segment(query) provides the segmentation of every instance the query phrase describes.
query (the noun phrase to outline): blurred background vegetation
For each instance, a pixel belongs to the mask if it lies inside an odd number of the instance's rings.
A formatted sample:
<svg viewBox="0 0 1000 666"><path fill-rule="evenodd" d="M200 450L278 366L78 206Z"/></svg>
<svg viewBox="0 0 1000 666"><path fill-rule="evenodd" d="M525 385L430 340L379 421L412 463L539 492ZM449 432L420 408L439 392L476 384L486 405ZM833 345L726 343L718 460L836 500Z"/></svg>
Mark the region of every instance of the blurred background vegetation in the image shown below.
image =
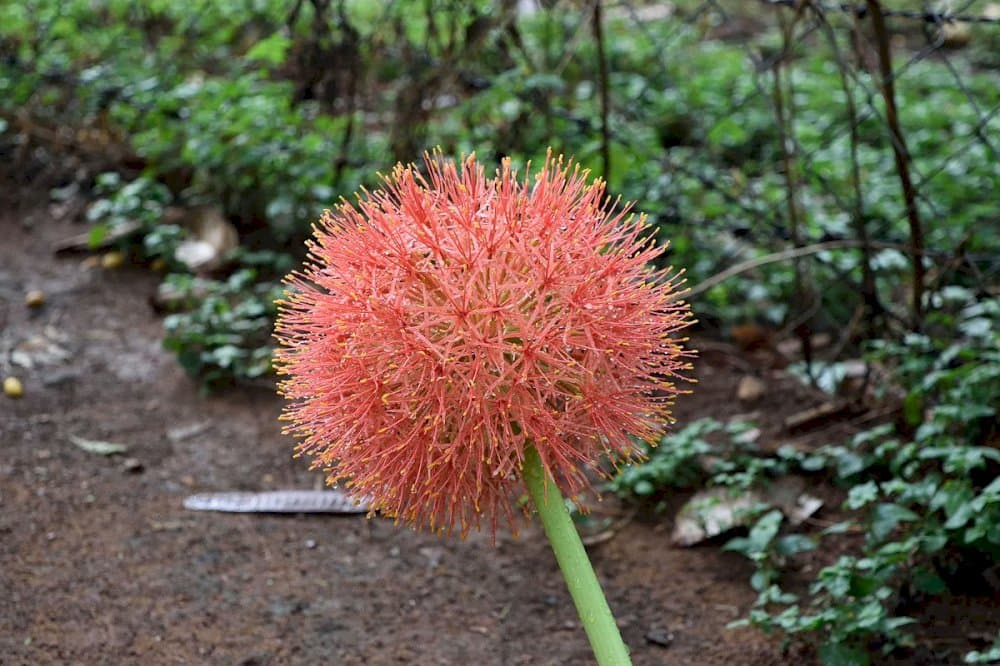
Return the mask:
<svg viewBox="0 0 1000 666"><path fill-rule="evenodd" d="M0 5L0 147L14 161L11 178L49 177L56 197L79 191L100 197L89 209L97 244L108 236L173 272L203 274L202 279L168 278L181 294L192 291L220 297L215 308L192 309L184 296L172 300L183 312L168 321L169 341L187 367L213 381L265 373L266 325L254 323L271 302L218 313L236 294L229 276L239 270L242 296L286 271L321 210L376 180L375 173L437 146L454 155L474 151L487 163L511 154L519 164L542 157L547 146L572 156L608 180L611 193L636 202L672 244L667 260L687 270L702 327L719 332L752 324L766 337L834 335L836 352L864 338L922 328L922 310L961 292L973 300L988 295L998 269L997 213L1000 28L988 18L996 5L969 2L978 22L956 22L918 11L890 13L880 35L863 12L832 11L819 3L747 2L616 3L273 0L194 3L73 0L68 2L7 2ZM210 209L235 228L240 242L215 243L223 252L206 272L176 249L197 224L165 209ZM718 283L702 283L721 271L763 257L763 264ZM880 73L894 67L891 114ZM909 183L901 184L896 152L903 152ZM883 42L894 61L880 62Z"/></svg>
<svg viewBox="0 0 1000 666"><path fill-rule="evenodd" d="M860 555L815 584L819 614L767 614L768 607L799 608L776 587L778 563L796 551L780 553L765 521L755 542L736 544L761 567L759 626L788 632L833 631L829 659L852 654L873 635L890 647L906 640L891 604L908 572L920 571L927 592L947 584L940 553L973 552L995 572L1000 533L996 408L1000 400L1000 352L998 346L1000 247L1000 4L989 2L875 2L758 1L372 0L31 0L0 2L0 150L6 187L39 186L55 202L85 201L88 246L110 265L128 258L165 273L156 304L165 312L165 345L208 387L270 375L271 322L282 276L300 259L311 225L325 208L376 180L397 161L416 162L434 146L453 156L474 151L487 164L510 154L518 165L541 159L550 145L607 179L611 195L634 201L671 245L665 260L685 270L702 334L782 354L804 382L855 403L897 400L896 428L809 459L786 457L755 474L779 476L790 469L824 470L847 488L880 481L855 492L861 523L875 532ZM655 466L614 482L621 494L646 497L677 484L678 459L653 459ZM681 442L702 441L689 431Z"/></svg>

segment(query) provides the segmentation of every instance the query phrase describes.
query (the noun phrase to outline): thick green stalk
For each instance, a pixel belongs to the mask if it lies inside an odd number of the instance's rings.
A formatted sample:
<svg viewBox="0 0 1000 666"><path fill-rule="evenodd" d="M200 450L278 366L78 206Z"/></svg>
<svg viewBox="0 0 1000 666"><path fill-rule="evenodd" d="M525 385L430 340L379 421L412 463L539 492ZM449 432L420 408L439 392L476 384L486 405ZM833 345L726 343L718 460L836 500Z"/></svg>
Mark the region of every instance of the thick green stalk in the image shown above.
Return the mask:
<svg viewBox="0 0 1000 666"><path fill-rule="evenodd" d="M539 456L534 447L528 447L525 455L523 478L534 503L595 655L600 666L629 666L631 662L629 654L588 557L559 490L543 467Z"/></svg>

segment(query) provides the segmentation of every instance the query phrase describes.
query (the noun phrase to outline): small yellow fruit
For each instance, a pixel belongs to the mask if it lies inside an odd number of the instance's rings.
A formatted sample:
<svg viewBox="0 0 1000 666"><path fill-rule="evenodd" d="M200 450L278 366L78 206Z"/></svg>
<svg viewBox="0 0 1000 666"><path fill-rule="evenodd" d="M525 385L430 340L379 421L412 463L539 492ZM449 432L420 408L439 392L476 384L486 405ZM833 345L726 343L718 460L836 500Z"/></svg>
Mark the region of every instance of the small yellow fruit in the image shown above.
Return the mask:
<svg viewBox="0 0 1000 666"><path fill-rule="evenodd" d="M25 295L25 303L28 308L37 308L44 305L46 298L44 293L39 290L29 290Z"/></svg>
<svg viewBox="0 0 1000 666"><path fill-rule="evenodd" d="M156 258L151 262L150 267L153 271L159 273L164 272L167 267L165 260L161 258Z"/></svg>
<svg viewBox="0 0 1000 666"><path fill-rule="evenodd" d="M19 398L23 396L23 386L20 380L16 377L11 376L4 379L3 384L4 393L11 398Z"/></svg>
<svg viewBox="0 0 1000 666"><path fill-rule="evenodd" d="M116 269L122 266L126 260L123 252L119 251L110 251L101 256L101 264L104 269Z"/></svg>

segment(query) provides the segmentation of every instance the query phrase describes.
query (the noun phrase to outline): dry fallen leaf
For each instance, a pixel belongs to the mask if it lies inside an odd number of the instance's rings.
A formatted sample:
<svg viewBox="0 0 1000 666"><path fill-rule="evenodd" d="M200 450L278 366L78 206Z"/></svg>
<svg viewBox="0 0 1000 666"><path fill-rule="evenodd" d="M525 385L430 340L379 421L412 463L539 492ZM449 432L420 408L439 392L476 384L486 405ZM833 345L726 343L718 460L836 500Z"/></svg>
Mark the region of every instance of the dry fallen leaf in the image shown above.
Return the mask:
<svg viewBox="0 0 1000 666"><path fill-rule="evenodd" d="M92 243L92 232L88 231L65 239L57 243L54 248L55 252L59 254L78 252L89 252L95 249L105 249L130 236L140 231L142 226L139 222L131 221L126 221L116 225L105 234L96 245Z"/></svg>
<svg viewBox="0 0 1000 666"><path fill-rule="evenodd" d="M751 375L746 375L739 382L737 388L737 398L742 403L751 403L757 401L765 394L767 387L765 383L759 379Z"/></svg>
<svg viewBox="0 0 1000 666"><path fill-rule="evenodd" d="M184 240L176 248L174 258L194 272L204 272L211 271L219 267L227 254L237 247L239 243L238 233L235 228L224 216L220 209L212 207L202 207L174 214L181 216L181 223L191 232L191 237Z"/></svg>
<svg viewBox="0 0 1000 666"><path fill-rule="evenodd" d="M775 480L760 491L760 501L780 509L792 525L799 525L812 515L823 506L823 501L804 492L808 484L804 477L794 476L785 476Z"/></svg>
<svg viewBox="0 0 1000 666"><path fill-rule="evenodd" d="M261 492L227 492L198 494L187 497L184 501L184 508L191 510L248 513L325 513L354 514L367 513L370 508L370 501L366 498L357 498L342 491L333 489L329 490L285 490Z"/></svg>
<svg viewBox="0 0 1000 666"><path fill-rule="evenodd" d="M81 449L90 453L107 456L124 453L128 450L128 445L104 441L87 439L70 434L69 438L72 443Z"/></svg>
<svg viewBox="0 0 1000 666"><path fill-rule="evenodd" d="M64 346L69 340L68 336L51 326L46 326L42 335L34 335L17 343L10 353L10 362L14 365L30 370L40 366L58 364L67 361L72 357L72 353Z"/></svg>

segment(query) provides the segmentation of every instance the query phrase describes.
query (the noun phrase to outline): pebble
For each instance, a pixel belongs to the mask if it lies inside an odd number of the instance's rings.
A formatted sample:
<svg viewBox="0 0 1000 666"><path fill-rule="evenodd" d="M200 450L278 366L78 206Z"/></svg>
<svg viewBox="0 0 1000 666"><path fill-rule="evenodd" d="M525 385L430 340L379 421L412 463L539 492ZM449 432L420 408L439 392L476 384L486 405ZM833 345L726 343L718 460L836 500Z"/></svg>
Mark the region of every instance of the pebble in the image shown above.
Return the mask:
<svg viewBox="0 0 1000 666"><path fill-rule="evenodd" d="M130 457L124 460L122 464L122 468L125 472L133 474L138 474L144 471L144 465L138 458Z"/></svg>
<svg viewBox="0 0 1000 666"><path fill-rule="evenodd" d="M672 633L662 628L651 628L645 635L646 642L663 647L668 647L672 644L674 637Z"/></svg>
<svg viewBox="0 0 1000 666"><path fill-rule="evenodd" d="M737 388L737 397L740 402L748 403L756 401L762 397L766 390L766 385L759 379L751 375L746 375L740 381Z"/></svg>
<svg viewBox="0 0 1000 666"><path fill-rule="evenodd" d="M49 372L43 377L42 382L44 386L51 387L74 382L80 377L80 372L73 369L67 368L65 369L60 369Z"/></svg>
<svg viewBox="0 0 1000 666"><path fill-rule="evenodd" d="M45 304L46 298L44 293L39 290L29 290L24 296L25 305L30 308L38 308Z"/></svg>
<svg viewBox="0 0 1000 666"><path fill-rule="evenodd" d="M105 269L116 269L122 266L125 261L125 256L123 252L119 251L110 251L101 256L101 266Z"/></svg>
<svg viewBox="0 0 1000 666"><path fill-rule="evenodd" d="M5 395L11 398L22 398L24 391L22 382L16 377L8 376L3 381L3 388Z"/></svg>

